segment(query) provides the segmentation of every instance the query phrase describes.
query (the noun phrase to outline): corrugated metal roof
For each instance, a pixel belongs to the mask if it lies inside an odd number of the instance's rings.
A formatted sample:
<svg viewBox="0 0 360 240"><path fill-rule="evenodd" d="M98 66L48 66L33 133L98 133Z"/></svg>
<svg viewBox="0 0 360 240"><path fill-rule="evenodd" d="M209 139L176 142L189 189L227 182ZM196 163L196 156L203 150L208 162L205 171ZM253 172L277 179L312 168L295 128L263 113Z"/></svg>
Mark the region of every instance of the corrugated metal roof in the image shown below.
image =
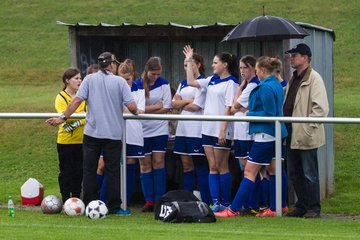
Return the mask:
<svg viewBox="0 0 360 240"><path fill-rule="evenodd" d="M133 26L138 27L161 27L166 26L179 28L194 29L223 26L232 26L234 27L238 24L229 24L218 22L217 22L212 25L192 25L190 26L176 23L170 22L167 24L160 24L152 23L138 24L128 23L124 22L120 24L113 24L105 23L101 22L97 24L93 24L85 23L78 22L74 24L62 22L63 21L56 21L57 24L60 25L71 27L129 27ZM334 42L335 40L335 32L331 29L311 24L307 23L299 22L295 22L300 26L312 29L329 32L333 37Z"/></svg>
<svg viewBox="0 0 360 240"><path fill-rule="evenodd" d="M236 26L236 24L229 24L218 22L212 25L191 25L191 26L170 22L167 24L146 23L144 24L133 24L124 22L124 23L119 24L115 25L116 24L103 23L101 22L97 24L91 24L78 22L74 24L62 22L63 21L56 21L56 24L71 27L123 27L134 26L138 27L157 26L165 26L182 28L193 29L203 28L207 27L226 26Z"/></svg>
<svg viewBox="0 0 360 240"><path fill-rule="evenodd" d="M307 23L299 22L295 22L302 27L313 29L329 32L333 37L334 42L335 40L335 32L331 29L320 26Z"/></svg>

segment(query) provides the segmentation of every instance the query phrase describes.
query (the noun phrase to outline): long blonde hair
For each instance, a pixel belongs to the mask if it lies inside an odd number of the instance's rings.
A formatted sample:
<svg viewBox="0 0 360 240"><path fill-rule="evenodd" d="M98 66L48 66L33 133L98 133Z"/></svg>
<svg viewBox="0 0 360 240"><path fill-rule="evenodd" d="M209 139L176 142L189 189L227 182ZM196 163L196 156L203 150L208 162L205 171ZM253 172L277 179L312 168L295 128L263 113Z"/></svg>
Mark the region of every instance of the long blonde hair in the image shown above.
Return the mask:
<svg viewBox="0 0 360 240"><path fill-rule="evenodd" d="M150 94L149 86L149 82L148 75L147 77L149 71L155 71L160 70L162 69L161 62L161 58L159 57L153 56L155 57L150 57L145 65L145 67L141 77L142 84L145 91L145 97L148 98Z"/></svg>

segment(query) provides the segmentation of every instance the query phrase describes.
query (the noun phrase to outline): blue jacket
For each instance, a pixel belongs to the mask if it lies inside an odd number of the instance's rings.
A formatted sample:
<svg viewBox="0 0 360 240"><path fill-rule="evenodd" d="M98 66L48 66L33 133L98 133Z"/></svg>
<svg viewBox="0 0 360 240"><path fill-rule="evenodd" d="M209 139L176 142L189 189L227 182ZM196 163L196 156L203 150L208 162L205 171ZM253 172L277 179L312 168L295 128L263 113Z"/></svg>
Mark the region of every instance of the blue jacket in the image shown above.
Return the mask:
<svg viewBox="0 0 360 240"><path fill-rule="evenodd" d="M284 91L281 85L277 80L273 74L260 82L252 91L249 98L249 103L248 107L249 111L246 116L266 116L270 117L274 116L283 116L282 112L282 108L284 99ZM271 122L250 122L249 130L249 134L258 133L265 133L275 137L275 123ZM282 138L287 137L287 132L284 123L281 123L281 132Z"/></svg>

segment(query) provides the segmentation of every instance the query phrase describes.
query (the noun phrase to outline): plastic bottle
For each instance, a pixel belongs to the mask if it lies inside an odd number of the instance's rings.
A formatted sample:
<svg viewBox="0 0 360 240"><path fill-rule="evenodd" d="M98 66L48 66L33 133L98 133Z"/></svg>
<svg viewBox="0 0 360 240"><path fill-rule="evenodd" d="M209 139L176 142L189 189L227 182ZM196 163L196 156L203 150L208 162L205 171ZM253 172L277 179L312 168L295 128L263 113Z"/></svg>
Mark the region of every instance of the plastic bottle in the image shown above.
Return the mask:
<svg viewBox="0 0 360 240"><path fill-rule="evenodd" d="M13 217L15 216L14 208L14 204L11 196L9 196L8 205L8 216Z"/></svg>

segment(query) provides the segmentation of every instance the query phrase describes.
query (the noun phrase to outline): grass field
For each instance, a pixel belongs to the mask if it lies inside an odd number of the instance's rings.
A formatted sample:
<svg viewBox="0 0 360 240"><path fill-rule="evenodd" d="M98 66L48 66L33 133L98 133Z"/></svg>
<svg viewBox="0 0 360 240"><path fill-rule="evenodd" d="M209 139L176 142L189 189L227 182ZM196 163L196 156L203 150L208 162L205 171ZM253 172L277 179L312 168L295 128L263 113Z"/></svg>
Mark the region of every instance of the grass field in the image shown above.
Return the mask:
<svg viewBox="0 0 360 240"><path fill-rule="evenodd" d="M87 239L174 239L172 240L182 239L285 239L301 240L306 239L359 239L360 235L360 222L349 220L317 219L313 220L305 219L273 218L262 219L251 217L244 217L233 219L219 219L217 223L209 224L174 224L164 223L154 220L152 213L140 214L136 213L128 217L121 217L111 216L102 220L93 220L83 217L69 217L63 214L55 216L51 215L45 215L38 211L19 211L15 218L0 218L0 229L1 235L8 239ZM0 210L0 215L6 215L5 210Z"/></svg>
<svg viewBox="0 0 360 240"><path fill-rule="evenodd" d="M0 112L54 112L54 98L61 88L61 74L69 65L68 33L67 28L56 25L56 20L72 23L81 22L96 24L100 22L118 24L125 22L142 24L146 22L159 23L172 22L191 25L200 24L212 24L219 22L234 24L262 14L262 6L265 5L267 14L288 18L294 21L305 22L333 29L337 36L334 44L335 106L335 117L360 117L360 109L358 105L360 100L357 68L360 64L360 17L360 0L306 0L292 1L280 0L228 1L208 0L195 2L189 0L164 2L159 0L145 1L124 0L120 1L85 1L19 0L15 2L11 0L1 0L0 7ZM269 219L239 218L222 220L213 225L189 224L174 225L155 222L150 215L135 214L128 218L119 218L111 217L102 221L93 221L83 218L69 218L62 215L54 216L47 216L34 211L17 211L15 219L5 218L6 212L0 209L0 227L1 239L25 239L84 239L99 237L109 239L118 236L123 238L190 239L206 238L269 239L353 239L360 238L359 221L349 221L326 219L310 220L281 218ZM56 151L56 129L46 125L43 119L33 120L0 120L0 204L4 205L9 195L14 196L15 204L20 204L20 186L30 177L34 177L44 184L46 193L59 195L57 180L58 170L58 163ZM335 170L336 192L322 204L324 213L360 214L360 192L359 188L360 184L360 126L350 125L336 125L335 130Z"/></svg>

